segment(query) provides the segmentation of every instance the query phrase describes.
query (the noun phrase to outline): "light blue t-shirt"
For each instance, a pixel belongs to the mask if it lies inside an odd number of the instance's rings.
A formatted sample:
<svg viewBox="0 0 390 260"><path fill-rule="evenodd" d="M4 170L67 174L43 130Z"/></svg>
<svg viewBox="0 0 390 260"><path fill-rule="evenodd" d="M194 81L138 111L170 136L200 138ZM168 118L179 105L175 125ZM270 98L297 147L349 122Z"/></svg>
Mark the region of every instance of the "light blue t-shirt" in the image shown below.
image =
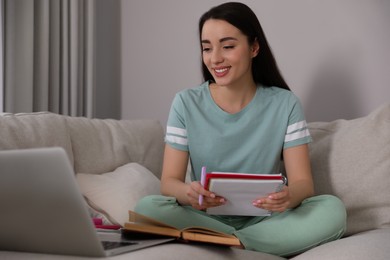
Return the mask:
<svg viewBox="0 0 390 260"><path fill-rule="evenodd" d="M198 87L184 90L176 94L172 104L168 120L165 141L174 148L189 152L192 168L191 180L200 180L201 166L206 166L208 172L217 171L274 174L278 173L282 150L290 147L310 143L311 139L299 100L291 91L276 87L258 87L255 96L247 106L236 114L230 114L222 110L212 99L209 88L209 83L205 82Z"/></svg>

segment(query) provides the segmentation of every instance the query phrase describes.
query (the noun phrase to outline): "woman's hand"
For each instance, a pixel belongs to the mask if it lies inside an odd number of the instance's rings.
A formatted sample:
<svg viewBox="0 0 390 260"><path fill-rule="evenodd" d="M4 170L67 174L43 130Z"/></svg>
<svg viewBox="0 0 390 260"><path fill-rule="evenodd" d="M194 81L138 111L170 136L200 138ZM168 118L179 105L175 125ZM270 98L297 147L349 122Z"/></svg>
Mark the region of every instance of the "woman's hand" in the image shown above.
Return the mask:
<svg viewBox="0 0 390 260"><path fill-rule="evenodd" d="M273 212L283 212L289 208L290 204L291 197L290 195L289 188L285 185L282 191L270 194L266 197L256 199L252 202L253 206L267 210Z"/></svg>
<svg viewBox="0 0 390 260"><path fill-rule="evenodd" d="M285 149L283 152L284 162L287 174L288 184L290 186L286 186L279 192L273 193L264 198L258 198L252 202L254 206L268 210L272 212L283 212L288 209L296 207L305 199L314 195L314 188L310 165L309 154L309 149L307 144Z"/></svg>
<svg viewBox="0 0 390 260"><path fill-rule="evenodd" d="M196 209L200 210L204 210L211 207L219 206L224 204L226 200L224 198L217 196L213 193L204 189L201 184L197 181L193 181L195 182L191 182L187 189L186 194L188 200L191 206ZM199 204L199 195L203 195L203 200L202 205Z"/></svg>

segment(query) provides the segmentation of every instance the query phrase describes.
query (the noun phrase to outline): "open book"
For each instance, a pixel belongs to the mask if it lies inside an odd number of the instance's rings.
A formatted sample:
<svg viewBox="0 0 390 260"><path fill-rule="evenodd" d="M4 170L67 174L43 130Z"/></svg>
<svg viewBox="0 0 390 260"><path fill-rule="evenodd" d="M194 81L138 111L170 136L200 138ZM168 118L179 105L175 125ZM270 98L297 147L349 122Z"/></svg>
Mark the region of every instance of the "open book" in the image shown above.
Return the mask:
<svg viewBox="0 0 390 260"><path fill-rule="evenodd" d="M179 240L191 241L198 242L213 243L222 245L233 246L239 246L240 242L238 238L232 235L227 234L210 229L201 227L194 227L186 228L181 230L135 212L129 210L129 221L124 224L123 232L127 232L142 235L166 236L175 238Z"/></svg>
<svg viewBox="0 0 390 260"><path fill-rule="evenodd" d="M205 189L211 191L217 195L226 199L226 203L223 205L206 209L207 213L215 215L232 215L255 216L266 216L272 214L269 211L253 206L252 203L255 199L268 196L270 194L281 190L283 186L286 182L286 178L280 174L258 174L238 173L216 172L210 172L205 175L204 185Z"/></svg>

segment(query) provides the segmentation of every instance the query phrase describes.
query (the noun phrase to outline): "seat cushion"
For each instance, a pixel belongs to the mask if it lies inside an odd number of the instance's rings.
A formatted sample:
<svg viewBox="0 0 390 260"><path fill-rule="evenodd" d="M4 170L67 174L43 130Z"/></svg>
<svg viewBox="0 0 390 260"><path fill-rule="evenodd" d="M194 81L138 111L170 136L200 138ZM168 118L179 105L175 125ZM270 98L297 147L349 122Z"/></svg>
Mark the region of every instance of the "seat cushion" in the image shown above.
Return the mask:
<svg viewBox="0 0 390 260"><path fill-rule="evenodd" d="M203 244L197 244L191 243L187 244L182 242L172 242L135 251L111 257L104 258L104 259L127 260L137 260L141 259L150 260L174 260L193 259L228 260L280 260L285 259L280 257L268 254L246 250L232 249L228 247L221 247L213 245ZM49 260L61 260L66 259L70 260L75 259L79 260L84 259L88 260L97 259L101 259L103 258L92 257L90 258L84 257L56 255L15 252L0 251L0 259L15 260L24 259Z"/></svg>
<svg viewBox="0 0 390 260"><path fill-rule="evenodd" d="M390 242L390 228L385 229L381 229L364 232L319 246L308 251L292 259L297 260L327 260L331 259L354 260L381 259L389 259L390 253L389 240Z"/></svg>

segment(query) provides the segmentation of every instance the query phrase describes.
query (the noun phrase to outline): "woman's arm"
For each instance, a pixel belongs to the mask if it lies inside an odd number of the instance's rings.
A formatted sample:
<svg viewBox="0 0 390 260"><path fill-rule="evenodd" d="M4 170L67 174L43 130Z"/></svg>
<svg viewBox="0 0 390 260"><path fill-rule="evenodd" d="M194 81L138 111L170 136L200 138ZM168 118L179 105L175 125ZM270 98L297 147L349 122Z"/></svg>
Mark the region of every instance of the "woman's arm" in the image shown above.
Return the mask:
<svg viewBox="0 0 390 260"><path fill-rule="evenodd" d="M285 167L287 175L288 181L289 196L290 198L288 208L293 208L297 206L305 199L314 195L314 186L311 171L308 144L298 146L285 149L283 153Z"/></svg>
<svg viewBox="0 0 390 260"><path fill-rule="evenodd" d="M163 166L161 181L161 191L162 195L168 196L172 196L176 198L180 204L184 205L188 205L190 204L186 195L185 195L188 188L188 184L185 184L185 178L188 162L189 157L188 152L175 149L167 144L165 146Z"/></svg>
<svg viewBox="0 0 390 260"><path fill-rule="evenodd" d="M189 158L188 152L177 150L166 144L165 148L163 168L161 180L161 191L162 195L175 197L180 205L190 205L199 210L205 209L209 207L219 206L225 202L222 198L216 196L212 193L204 189L198 181L194 181L189 184L184 182ZM199 193L204 196L203 204L199 206Z"/></svg>

